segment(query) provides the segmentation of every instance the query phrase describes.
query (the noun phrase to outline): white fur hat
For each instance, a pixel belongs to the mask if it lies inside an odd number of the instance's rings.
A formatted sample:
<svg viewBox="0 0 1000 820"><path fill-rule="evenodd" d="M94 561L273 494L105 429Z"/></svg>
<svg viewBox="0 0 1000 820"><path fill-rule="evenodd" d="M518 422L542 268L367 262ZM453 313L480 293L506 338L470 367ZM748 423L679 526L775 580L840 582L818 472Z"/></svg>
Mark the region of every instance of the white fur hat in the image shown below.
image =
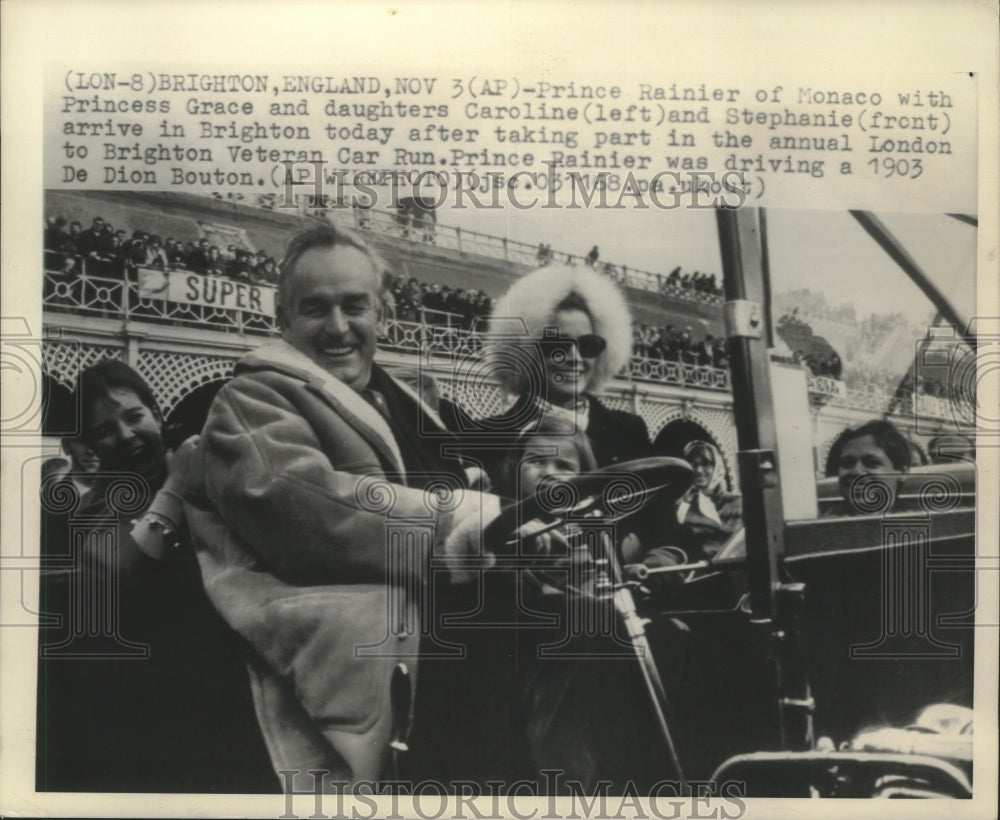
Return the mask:
<svg viewBox="0 0 1000 820"><path fill-rule="evenodd" d="M629 361L632 344L631 315L623 294L612 280L590 268L551 264L524 275L514 283L506 294L498 299L490 323L493 344L489 349L489 355L495 361L502 355L505 348L523 341L543 339L543 330L552 323L556 307L571 294L576 294L585 303L596 333L606 339L607 347L596 359L590 381L584 389L589 393L598 392ZM498 368L497 372L507 390L514 389L515 373Z"/></svg>

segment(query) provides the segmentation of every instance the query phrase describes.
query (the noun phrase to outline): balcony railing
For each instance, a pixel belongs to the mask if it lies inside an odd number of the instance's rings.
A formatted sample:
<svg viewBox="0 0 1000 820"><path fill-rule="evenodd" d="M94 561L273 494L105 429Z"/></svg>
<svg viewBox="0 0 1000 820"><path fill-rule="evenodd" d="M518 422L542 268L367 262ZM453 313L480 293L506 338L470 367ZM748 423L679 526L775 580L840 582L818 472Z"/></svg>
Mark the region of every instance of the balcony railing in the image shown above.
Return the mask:
<svg viewBox="0 0 1000 820"><path fill-rule="evenodd" d="M945 397L906 392L895 394L872 385L860 388L848 387L844 382L827 377L810 375L808 381L810 394L815 399L820 399L832 405L867 411L878 416L887 412L905 416L919 415L924 418L957 421L960 425L965 423L953 403Z"/></svg>
<svg viewBox="0 0 1000 820"><path fill-rule="evenodd" d="M45 271L42 307L46 310L107 318L144 321L255 335L277 335L279 329L275 317L250 311L143 297L136 281L82 275L69 278L55 271ZM390 316L385 325L385 333L380 343L384 348L406 352L427 351L449 357L480 356L485 342L484 333L462 327L463 319L458 314L421 309L416 322ZM634 357L622 377L628 380L685 386L727 392L730 388L728 370L638 357Z"/></svg>
<svg viewBox="0 0 1000 820"><path fill-rule="evenodd" d="M630 376L631 380L676 384L710 390L729 391L731 387L728 369L697 365L644 357L634 356L630 362Z"/></svg>
<svg viewBox="0 0 1000 820"><path fill-rule="evenodd" d="M278 335L279 330L275 317L246 310L140 297L139 285L136 281L82 275L69 278L53 270L44 273L43 307L46 311L70 313L101 318L132 320L262 336ZM379 343L383 348L403 352L428 352L450 358L480 357L488 338L486 334L463 327L463 319L456 314L419 309L419 319L414 321L391 317L385 322L385 332ZM809 391L813 398L833 405L880 414L890 407L897 413L918 412L930 418L950 419L955 416L947 399L922 395L897 397L877 388L850 389L843 382L828 377L808 376ZM620 377L628 381L672 385L710 391L729 392L731 388L729 370L640 356L634 356Z"/></svg>
<svg viewBox="0 0 1000 820"><path fill-rule="evenodd" d="M321 209L313 209L314 213L331 214L361 231L367 231L435 246L448 248L464 253L474 253L510 262L539 267L549 263L562 263L572 266L579 266L588 264L584 256L551 250L542 258L537 247L503 237L438 224L430 220L399 221L393 214L363 209ZM615 280L621 286L644 291L662 293L680 299L718 305L724 301L721 295L672 285L663 274L600 261L594 263L594 268Z"/></svg>

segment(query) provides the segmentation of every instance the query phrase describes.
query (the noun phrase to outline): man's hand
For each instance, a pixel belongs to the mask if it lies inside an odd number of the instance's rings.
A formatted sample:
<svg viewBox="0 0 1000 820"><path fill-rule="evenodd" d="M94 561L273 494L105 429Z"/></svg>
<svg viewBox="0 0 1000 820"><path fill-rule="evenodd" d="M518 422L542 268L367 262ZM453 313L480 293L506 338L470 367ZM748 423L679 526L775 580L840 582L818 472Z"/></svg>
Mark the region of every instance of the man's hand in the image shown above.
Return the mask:
<svg viewBox="0 0 1000 820"><path fill-rule="evenodd" d="M494 495L475 493L470 493L455 512L455 526L443 542L443 553L454 583L465 583L476 579L480 570L492 567L495 563L495 556L485 548L483 541L483 530L500 515L500 498Z"/></svg>
<svg viewBox="0 0 1000 820"><path fill-rule="evenodd" d="M184 521L184 510L182 500L185 493L199 487L203 481L197 446L199 437L195 435L185 440L173 451L169 451L166 455L168 474L163 486L156 494L146 513L135 522L131 530L132 539L142 552L157 561L166 561L179 545L179 537Z"/></svg>
<svg viewBox="0 0 1000 820"><path fill-rule="evenodd" d="M174 450L167 453L166 458L168 474L163 488L175 492L182 496L188 491L200 486L203 478L197 450L199 435L193 435L186 439Z"/></svg>
<svg viewBox="0 0 1000 820"><path fill-rule="evenodd" d="M638 563L642 560L643 550L641 542L637 535L633 533L629 533L622 539L621 550L624 563L629 564Z"/></svg>
<svg viewBox="0 0 1000 820"><path fill-rule="evenodd" d="M533 545L533 555L544 556L565 556L569 554L570 549L566 530L559 528L553 528L552 525L540 519L534 519L527 522L517 530L517 536L523 541Z"/></svg>

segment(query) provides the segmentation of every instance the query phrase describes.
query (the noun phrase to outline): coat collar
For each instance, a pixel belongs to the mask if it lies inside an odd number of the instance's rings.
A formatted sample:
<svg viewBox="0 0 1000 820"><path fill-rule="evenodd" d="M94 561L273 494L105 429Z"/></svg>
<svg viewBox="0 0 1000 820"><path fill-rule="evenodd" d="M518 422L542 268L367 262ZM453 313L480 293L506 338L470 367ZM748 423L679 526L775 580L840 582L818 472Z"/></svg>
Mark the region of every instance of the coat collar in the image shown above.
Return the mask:
<svg viewBox="0 0 1000 820"><path fill-rule="evenodd" d="M417 392L407 383L393 376L386 371L386 373L397 387L398 387L417 404L428 417L443 431L448 431L447 427L437 411L423 400Z"/></svg>
<svg viewBox="0 0 1000 820"><path fill-rule="evenodd" d="M404 462L396 440L385 418L357 392L321 368L311 359L282 338L268 343L243 357L237 365L236 373L246 370L264 369L275 370L302 380L323 396L341 414L344 419L387 457L395 472L404 477Z"/></svg>

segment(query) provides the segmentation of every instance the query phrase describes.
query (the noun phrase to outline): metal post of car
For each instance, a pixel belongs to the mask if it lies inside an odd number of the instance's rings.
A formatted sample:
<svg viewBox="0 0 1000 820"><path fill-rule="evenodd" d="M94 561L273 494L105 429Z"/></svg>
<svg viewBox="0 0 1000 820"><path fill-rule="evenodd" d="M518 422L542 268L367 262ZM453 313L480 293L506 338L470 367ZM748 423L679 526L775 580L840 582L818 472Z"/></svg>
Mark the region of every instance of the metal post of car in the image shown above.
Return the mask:
<svg viewBox="0 0 1000 820"><path fill-rule="evenodd" d="M753 208L716 210L725 289L725 315L730 361L734 414L739 446L738 458L746 536L751 618L772 661L777 695L778 740L784 749L801 750L813 747L812 719L813 707L797 626L804 595L803 585L784 583L781 574L784 555L784 518L777 458L777 432L774 419L769 356L769 289L763 211Z"/></svg>
<svg viewBox="0 0 1000 820"><path fill-rule="evenodd" d="M977 348L977 341L974 334L969 331L969 323L934 283L931 278L920 266L914 258L881 220L871 212L851 209L850 214L901 269L931 302L937 310L957 331L974 352ZM963 215L951 215L967 224L978 226L978 221Z"/></svg>

